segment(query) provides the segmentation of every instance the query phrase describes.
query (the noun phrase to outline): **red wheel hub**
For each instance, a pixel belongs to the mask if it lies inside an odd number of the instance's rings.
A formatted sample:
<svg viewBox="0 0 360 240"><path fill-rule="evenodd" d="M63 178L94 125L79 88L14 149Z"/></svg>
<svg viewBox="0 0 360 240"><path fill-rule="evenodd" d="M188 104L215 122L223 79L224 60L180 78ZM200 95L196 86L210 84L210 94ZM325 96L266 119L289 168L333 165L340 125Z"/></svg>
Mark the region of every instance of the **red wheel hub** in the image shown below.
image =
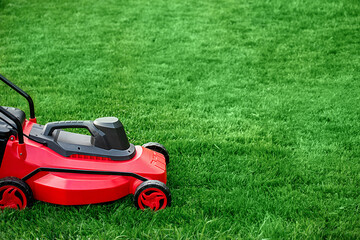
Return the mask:
<svg viewBox="0 0 360 240"><path fill-rule="evenodd" d="M159 189L155 188L148 188L141 192L138 198L138 204L140 209L150 208L154 210L155 211L162 209L164 209L167 205L167 198L164 192Z"/></svg>
<svg viewBox="0 0 360 240"><path fill-rule="evenodd" d="M23 209L27 206L27 201L24 192L18 188L10 185L11 186L6 186L0 187L0 209L8 208L17 209Z"/></svg>

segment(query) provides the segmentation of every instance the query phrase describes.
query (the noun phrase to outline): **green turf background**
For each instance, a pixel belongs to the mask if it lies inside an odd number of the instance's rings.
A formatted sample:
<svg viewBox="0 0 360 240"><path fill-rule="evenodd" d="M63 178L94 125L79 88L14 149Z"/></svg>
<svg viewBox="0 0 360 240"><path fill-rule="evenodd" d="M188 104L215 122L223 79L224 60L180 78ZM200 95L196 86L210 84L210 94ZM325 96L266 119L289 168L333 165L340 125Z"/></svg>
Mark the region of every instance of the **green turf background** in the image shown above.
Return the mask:
<svg viewBox="0 0 360 240"><path fill-rule="evenodd" d="M115 116L121 119L131 142L137 144L153 141L163 143L170 151L171 163L168 168L168 185L173 195L173 207L156 213L135 210L130 196L110 204L78 207L65 207L37 202L30 211L5 211L0 213L0 239L59 238L104 239L127 238L152 239L174 238L179 239L241 238L250 239L351 239L360 238L360 199L359 195L360 167L360 76L360 2L356 0L319 0L187 1L183 0L123 1L81 1L0 0L0 72L33 95L39 124L62 120L92 120L101 116ZM28 112L26 102L1 84L0 93L0 104L20 107Z"/></svg>

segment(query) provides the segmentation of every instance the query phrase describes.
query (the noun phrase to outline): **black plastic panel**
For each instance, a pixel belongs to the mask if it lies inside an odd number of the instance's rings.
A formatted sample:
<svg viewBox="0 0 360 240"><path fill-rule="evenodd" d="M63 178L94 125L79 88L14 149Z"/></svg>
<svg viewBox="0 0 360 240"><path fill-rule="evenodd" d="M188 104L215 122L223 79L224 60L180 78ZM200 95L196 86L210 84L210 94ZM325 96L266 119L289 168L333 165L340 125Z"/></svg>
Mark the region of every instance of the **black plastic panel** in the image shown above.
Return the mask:
<svg viewBox="0 0 360 240"><path fill-rule="evenodd" d="M11 133L10 129L6 128L8 127L2 126L0 124L0 168L3 158L6 147L7 142L9 137Z"/></svg>
<svg viewBox="0 0 360 240"><path fill-rule="evenodd" d="M109 141L119 141L119 139L107 139L105 134L100 130L95 127L91 121L83 121L91 130L92 136L85 135L68 132L59 129L53 130L51 135L44 134L47 127L42 125L34 124L30 133L30 139L46 145L48 147L59 154L63 156L68 157L74 154L94 156L104 157L109 158L113 160L128 160L135 156L136 152L134 144L129 144L127 149L122 150L116 149L112 149L105 146L103 148L96 146L95 142L104 142L104 145ZM55 123L49 123L53 125ZM80 121L77 122L80 124Z"/></svg>
<svg viewBox="0 0 360 240"><path fill-rule="evenodd" d="M24 111L21 110L16 108L11 107L7 107L3 106L2 107L16 117L20 122L22 125L24 122L26 117ZM16 126L11 119L10 119L2 113L0 113L0 122L4 122L11 123L12 126Z"/></svg>

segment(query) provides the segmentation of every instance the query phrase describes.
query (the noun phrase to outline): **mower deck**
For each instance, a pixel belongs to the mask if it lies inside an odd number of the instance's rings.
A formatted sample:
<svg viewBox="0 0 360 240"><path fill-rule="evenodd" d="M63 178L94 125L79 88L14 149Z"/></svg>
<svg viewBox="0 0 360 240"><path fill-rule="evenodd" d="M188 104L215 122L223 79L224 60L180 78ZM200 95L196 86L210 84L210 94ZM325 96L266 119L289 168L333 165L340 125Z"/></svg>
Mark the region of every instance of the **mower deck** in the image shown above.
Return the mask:
<svg viewBox="0 0 360 240"><path fill-rule="evenodd" d="M163 209L171 204L171 198L170 191L166 185L166 165L170 159L166 148L158 143L150 142L141 146L135 146L129 143L122 123L115 117L107 117L99 118L94 121L70 121L52 122L42 126L36 123L33 101L29 95L1 75L0 79L28 100L30 109L30 117L27 121L24 111L9 107L0 107L0 210L7 207L21 209L31 206L34 199L50 203L64 205L77 205L92 204L113 201L130 194L134 195L134 203L136 207L141 209L150 208L154 210ZM85 135L64 131L68 128L86 128L91 135Z"/></svg>
<svg viewBox="0 0 360 240"><path fill-rule="evenodd" d="M72 155L71 157L64 157L43 145L29 139L25 138L27 156L25 161L19 160L2 162L0 178L7 176L13 176L26 181L34 193L34 198L41 201L57 204L66 205L79 205L112 201L116 200L129 194L134 194L136 188L142 181L150 179L156 179L166 183L166 165L164 155L136 145L136 154L132 159L125 161L115 161L105 158L93 156ZM12 151L7 150L16 148L17 142L10 139L3 158L11 157ZM24 129L24 134L29 134L34 123L25 120ZM23 166L21 169L15 168L21 164Z"/></svg>

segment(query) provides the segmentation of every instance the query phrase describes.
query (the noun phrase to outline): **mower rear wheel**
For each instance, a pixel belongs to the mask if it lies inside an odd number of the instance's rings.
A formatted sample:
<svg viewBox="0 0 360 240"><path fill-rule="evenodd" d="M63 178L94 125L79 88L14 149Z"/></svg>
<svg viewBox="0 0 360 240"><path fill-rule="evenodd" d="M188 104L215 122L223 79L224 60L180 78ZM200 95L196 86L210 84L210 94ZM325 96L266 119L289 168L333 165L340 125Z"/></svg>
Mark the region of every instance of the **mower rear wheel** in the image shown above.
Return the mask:
<svg viewBox="0 0 360 240"><path fill-rule="evenodd" d="M166 208L166 207L171 205L171 196L169 188L163 183L159 181L155 180L149 180L140 184L137 188L134 195L134 203L137 208L143 210L149 208L155 211Z"/></svg>
<svg viewBox="0 0 360 240"><path fill-rule="evenodd" d="M168 152L165 147L161 144L154 142L151 142L147 143L143 145L142 146L151 150L161 153L163 155L164 155L166 162L166 166L169 162L169 156Z"/></svg>
<svg viewBox="0 0 360 240"><path fill-rule="evenodd" d="M33 195L31 190L29 186L23 181L15 177L6 177L1 179L0 180L0 209L9 208L21 210L27 207L31 207L33 203Z"/></svg>

